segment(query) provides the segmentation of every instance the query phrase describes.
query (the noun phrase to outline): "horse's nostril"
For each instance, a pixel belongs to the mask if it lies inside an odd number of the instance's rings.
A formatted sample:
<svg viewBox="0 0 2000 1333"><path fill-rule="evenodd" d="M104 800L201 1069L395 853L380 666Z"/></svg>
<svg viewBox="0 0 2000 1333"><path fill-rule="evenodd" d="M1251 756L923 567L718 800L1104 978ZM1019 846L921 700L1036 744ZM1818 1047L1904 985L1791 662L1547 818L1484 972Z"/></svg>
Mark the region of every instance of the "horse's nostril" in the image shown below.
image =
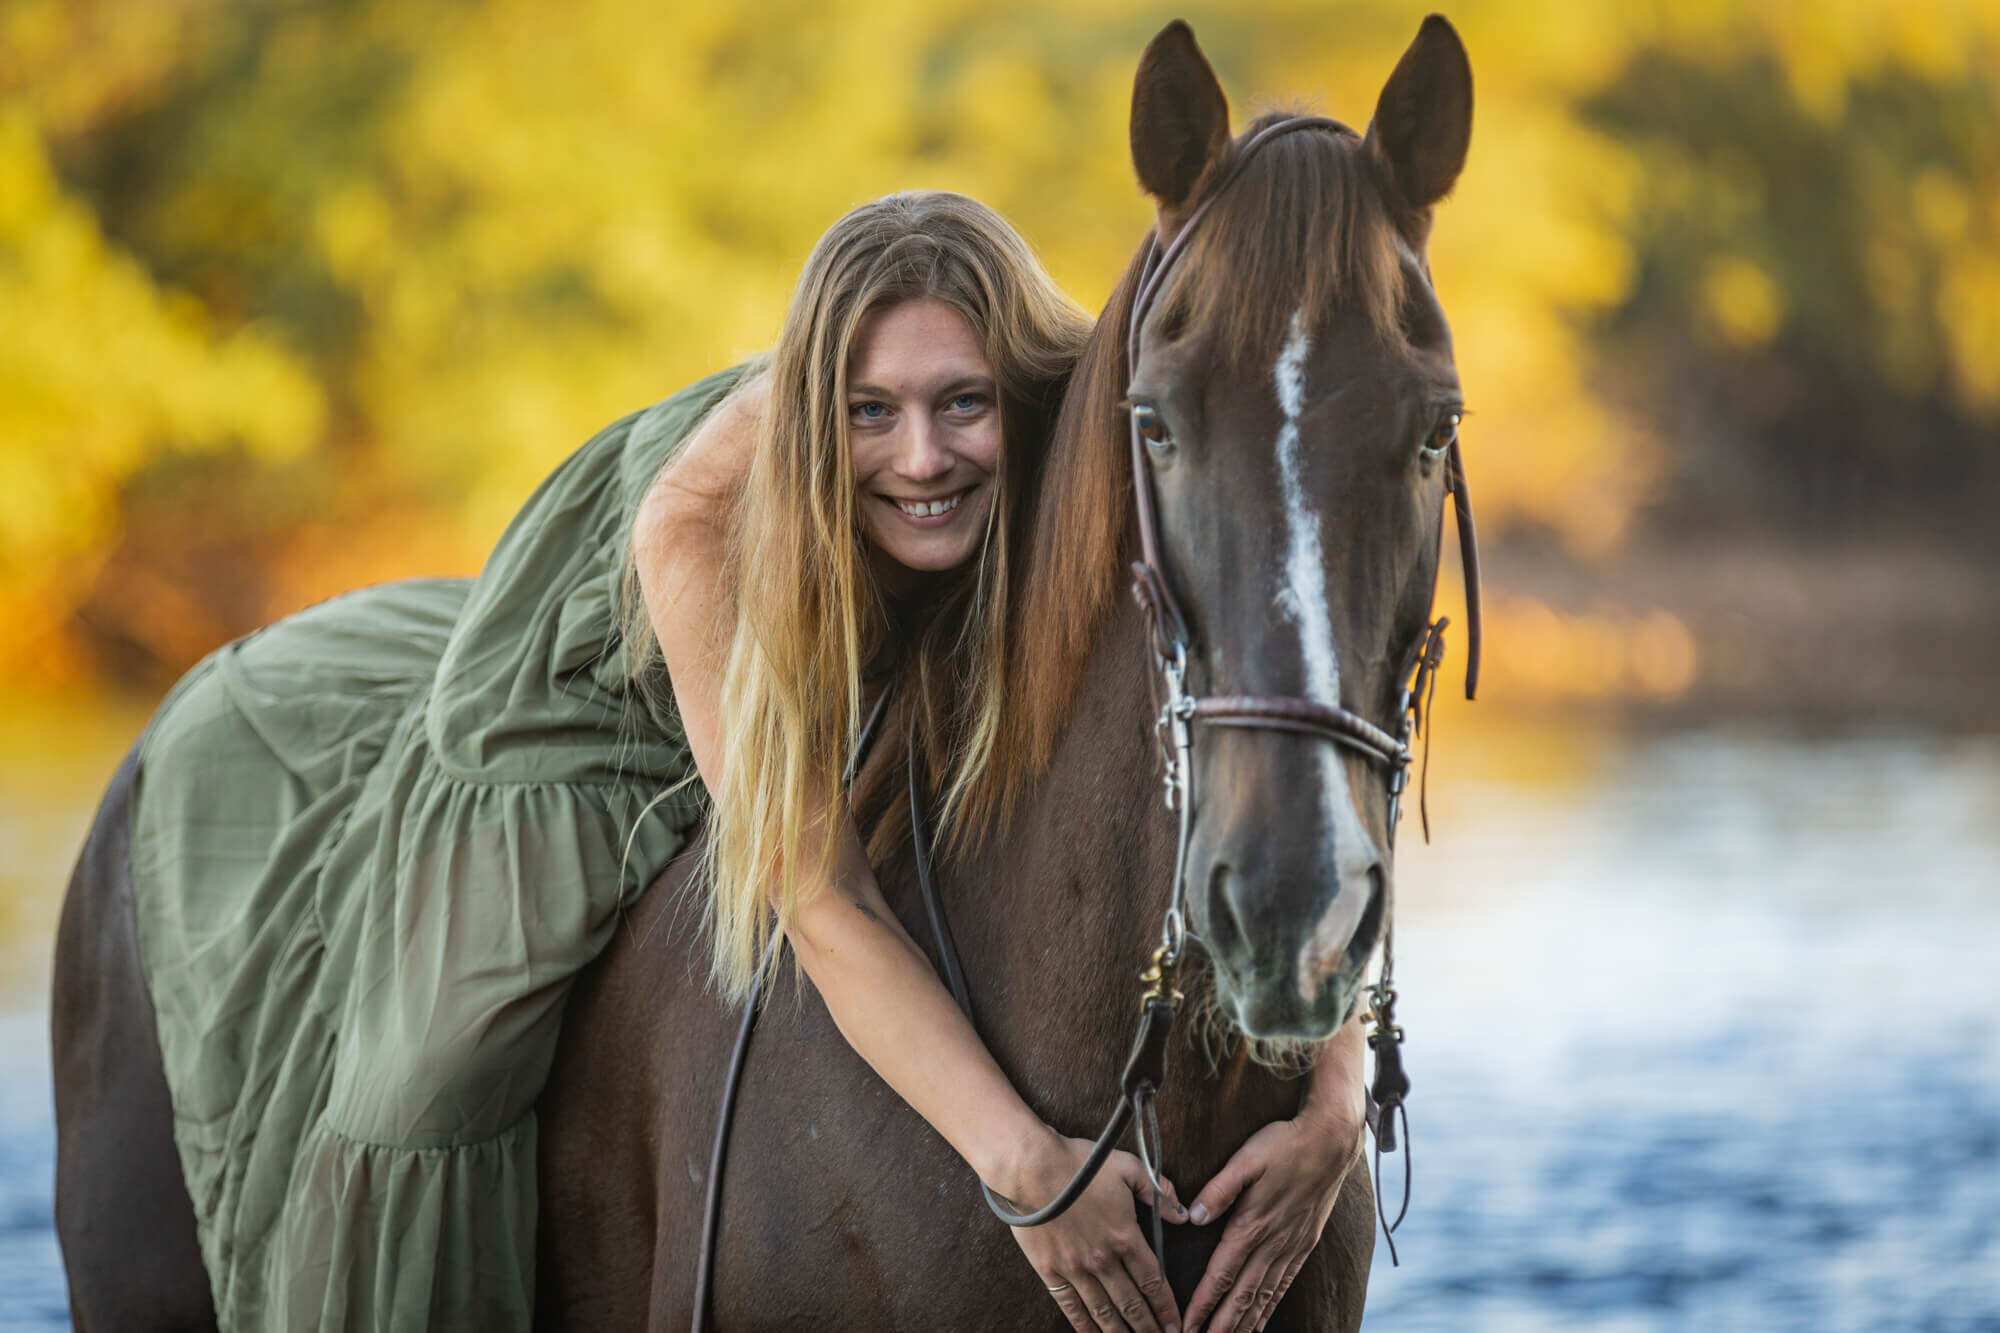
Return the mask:
<svg viewBox="0 0 2000 1333"><path fill-rule="evenodd" d="M1208 877L1206 939L1212 957L1232 956L1246 938L1245 924L1239 916L1239 880L1227 864L1219 861L1212 866Z"/></svg>
<svg viewBox="0 0 2000 1333"><path fill-rule="evenodd" d="M1346 966L1358 972L1363 972L1381 934L1387 911L1387 886L1383 870L1379 864L1370 868L1368 876L1369 900L1346 951L1345 958Z"/></svg>
<svg viewBox="0 0 2000 1333"><path fill-rule="evenodd" d="M1368 867L1365 877L1358 872L1342 884L1338 882L1321 915L1302 941L1296 961L1296 983L1299 998L1309 1007L1318 1004L1326 986L1337 982L1358 985L1385 922L1386 879L1379 862Z"/></svg>

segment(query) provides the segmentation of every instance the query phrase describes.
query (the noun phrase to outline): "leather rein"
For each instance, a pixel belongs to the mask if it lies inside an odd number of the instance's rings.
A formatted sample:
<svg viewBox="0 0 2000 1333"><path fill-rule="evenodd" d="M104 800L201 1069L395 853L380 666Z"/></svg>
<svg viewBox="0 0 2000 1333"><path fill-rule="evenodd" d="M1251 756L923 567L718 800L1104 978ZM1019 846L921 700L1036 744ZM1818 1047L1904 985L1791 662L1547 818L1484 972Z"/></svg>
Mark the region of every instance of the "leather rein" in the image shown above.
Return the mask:
<svg viewBox="0 0 2000 1333"><path fill-rule="evenodd" d="M1167 1044L1183 996L1176 984L1191 937L1185 913L1186 871L1195 796L1191 759L1195 726L1288 732L1326 741L1363 755L1383 774L1388 787L1390 852L1412 761L1411 740L1422 730L1443 655L1446 616L1431 621L1403 657L1394 733L1338 703L1297 696L1193 695L1185 688L1190 635L1164 572L1156 507L1140 424L1128 412L1128 431L1142 558L1132 565L1132 593L1146 615L1165 702L1155 723L1164 756L1166 805L1179 816L1175 866L1158 948L1143 975L1142 1018L1120 1081L1120 1098L1075 1176L1049 1203L1023 1212L981 1183L991 1213L1011 1227L1039 1226L1060 1216L1083 1194L1130 1124L1154 1194L1150 1240L1164 1272L1164 1234L1158 1200L1162 1148L1154 1102L1164 1081ZM1245 141L1219 182L1163 249L1156 234L1149 242L1127 331L1127 388L1136 376L1143 323L1199 224L1261 147L1288 133L1319 129L1352 137L1352 129L1328 118L1301 116L1274 122ZM1380 1154L1397 1150L1394 1116L1401 1115L1409 1084L1399 1061L1403 1030L1393 1022L1393 901L1385 901L1383 962L1371 995L1369 1044L1377 1056L1369 1116L1376 1136L1377 1204ZM754 988L732 1052L711 1159L693 1315L694 1333L707 1330L729 1128L761 996ZM943 979L970 1021L971 999L934 880L915 730L911 730L908 768L913 840L918 879ZM1480 584L1476 536L1459 444L1454 437L1446 457L1445 485L1454 502L1467 606L1466 698L1475 696L1481 648ZM850 782L885 712L886 690L858 739L845 776Z"/></svg>

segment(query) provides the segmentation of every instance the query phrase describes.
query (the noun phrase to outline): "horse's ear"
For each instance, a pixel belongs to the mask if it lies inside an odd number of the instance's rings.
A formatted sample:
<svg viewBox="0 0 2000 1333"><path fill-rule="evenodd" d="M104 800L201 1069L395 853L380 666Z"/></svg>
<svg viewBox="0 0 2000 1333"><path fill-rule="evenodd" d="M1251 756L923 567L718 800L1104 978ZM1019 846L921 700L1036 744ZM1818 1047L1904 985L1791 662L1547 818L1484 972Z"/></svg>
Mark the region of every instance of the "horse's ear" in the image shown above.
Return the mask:
<svg viewBox="0 0 2000 1333"><path fill-rule="evenodd" d="M1158 205L1163 239L1193 199L1204 176L1226 154L1229 144L1229 110L1221 85L1184 20L1174 20L1155 37L1144 52L1135 77L1130 130L1132 153L1140 184Z"/></svg>
<svg viewBox="0 0 2000 1333"><path fill-rule="evenodd" d="M1392 194L1391 203L1410 216L1422 215L1449 192L1463 167L1470 138L1472 110L1472 76L1466 52L1453 26L1439 14L1429 15L1383 88L1365 143Z"/></svg>

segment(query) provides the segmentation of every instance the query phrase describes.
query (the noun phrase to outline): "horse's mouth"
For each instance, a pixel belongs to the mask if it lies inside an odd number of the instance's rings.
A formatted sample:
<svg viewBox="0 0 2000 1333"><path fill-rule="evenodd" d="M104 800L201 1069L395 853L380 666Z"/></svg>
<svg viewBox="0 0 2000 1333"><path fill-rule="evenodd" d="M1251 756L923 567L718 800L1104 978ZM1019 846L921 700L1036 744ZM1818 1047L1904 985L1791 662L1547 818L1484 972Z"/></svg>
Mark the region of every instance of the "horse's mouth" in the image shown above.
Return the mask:
<svg viewBox="0 0 2000 1333"><path fill-rule="evenodd" d="M1316 951L1310 936L1302 943L1269 951L1259 967L1257 954L1237 932L1226 912L1211 924L1210 952L1225 1010L1242 1033L1260 1039L1298 1038L1319 1039L1330 1035L1351 1018L1361 992L1369 962L1380 940L1386 919L1386 885L1379 869L1370 871L1366 887L1367 900L1349 938Z"/></svg>

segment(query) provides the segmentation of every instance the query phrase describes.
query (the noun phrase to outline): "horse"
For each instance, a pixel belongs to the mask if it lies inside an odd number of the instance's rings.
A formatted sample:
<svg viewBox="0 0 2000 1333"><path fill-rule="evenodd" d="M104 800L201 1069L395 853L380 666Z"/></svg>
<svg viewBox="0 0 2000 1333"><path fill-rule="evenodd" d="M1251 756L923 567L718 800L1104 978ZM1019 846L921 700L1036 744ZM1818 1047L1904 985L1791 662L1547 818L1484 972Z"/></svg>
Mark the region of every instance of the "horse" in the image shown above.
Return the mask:
<svg viewBox="0 0 2000 1333"><path fill-rule="evenodd" d="M1449 332L1424 259L1434 208L1456 181L1470 139L1471 68L1451 25L1432 15L1384 85L1366 136L1333 125L1281 136L1246 158L1220 85L1185 24L1168 25L1145 50L1135 78L1130 138L1139 181L1157 207L1155 232L1116 288L1070 383L1054 435L1027 486L1001 761L1017 767L1019 798L946 850L938 870L977 1028L1024 1099L1065 1134L1091 1133L1115 1089L1136 1018L1136 972L1154 950L1177 859L1185 857L1186 935L1204 955L1213 1008L1238 1039L1216 1044L1180 1027L1158 1104L1165 1173L1191 1195L1255 1130L1298 1109L1303 1080L1261 1059L1264 1039L1309 1043L1349 1021L1388 918L1395 796L1367 753L1330 747L1313 729L1217 717L1183 761L1183 790L1200 792L1183 845L1161 805L1155 679L1164 593L1185 650L1176 686L1278 692L1278 704L1400 723L1412 646L1427 648L1459 400ZM617 941L574 986L539 1119L538 1327L1061 1329L1068 1326L950 1148L853 1053L805 983L770 997L744 1065L705 1309L696 1274L719 1086L738 1023L704 983L697 839L636 905ZM107 796L72 882L59 933L53 1010L59 1143L57 1217L78 1329L213 1327L132 928L129 759ZM1365 1171L1351 1169L1321 1240L1267 1325L1280 1330L1358 1328L1374 1249L1375 1206ZM913 711L895 708L853 791L887 899L907 923L922 919L907 805ZM1226 1220L1167 1231L1166 1274L1184 1304L1218 1244ZM1152 249L1181 246L1178 272L1148 307L1140 295ZM1148 605L1120 596L1120 575L1142 551L1154 586ZM1253 1309L1258 1292L1232 1291L1218 1327Z"/></svg>

